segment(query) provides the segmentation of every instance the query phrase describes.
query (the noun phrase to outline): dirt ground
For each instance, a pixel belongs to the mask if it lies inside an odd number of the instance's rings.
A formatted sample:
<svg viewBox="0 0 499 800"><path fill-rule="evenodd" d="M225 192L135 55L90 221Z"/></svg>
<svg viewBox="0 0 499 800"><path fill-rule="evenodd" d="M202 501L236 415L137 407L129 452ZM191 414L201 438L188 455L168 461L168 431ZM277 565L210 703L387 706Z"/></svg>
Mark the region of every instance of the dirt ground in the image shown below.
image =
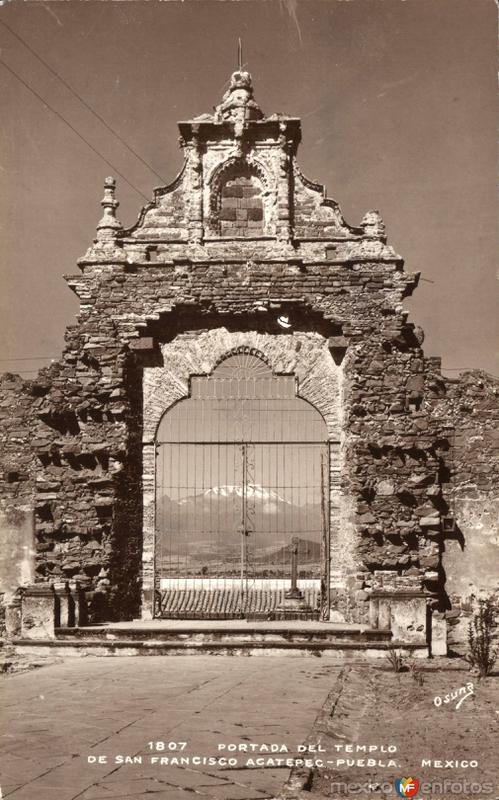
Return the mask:
<svg viewBox="0 0 499 800"><path fill-rule="evenodd" d="M323 797L398 797L394 784L395 779L412 777L421 783L415 798L495 798L499 798L499 673L480 681L466 669L451 669L443 662L441 668L419 664L416 673L410 670L399 673L375 665L346 667L316 722L313 738L321 743L327 765L313 770L310 786L311 793ZM432 782L433 788L423 785Z"/></svg>

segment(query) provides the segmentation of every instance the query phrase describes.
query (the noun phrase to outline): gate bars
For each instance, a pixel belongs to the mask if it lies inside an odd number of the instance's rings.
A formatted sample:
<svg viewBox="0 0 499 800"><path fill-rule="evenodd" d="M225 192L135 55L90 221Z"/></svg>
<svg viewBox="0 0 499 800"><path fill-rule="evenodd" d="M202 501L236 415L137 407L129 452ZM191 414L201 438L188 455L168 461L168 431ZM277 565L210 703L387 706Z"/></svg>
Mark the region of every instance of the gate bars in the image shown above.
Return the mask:
<svg viewBox="0 0 499 800"><path fill-rule="evenodd" d="M156 616L242 616L248 613L270 614L289 585L291 564L292 538L298 539L298 586L309 594L312 607L325 600L329 554L329 451L324 420L312 406L296 396L296 383L293 376L274 376L263 360L248 355L228 357L210 376L191 378L191 396L165 413L158 430L156 454L156 543L155 548Z"/></svg>

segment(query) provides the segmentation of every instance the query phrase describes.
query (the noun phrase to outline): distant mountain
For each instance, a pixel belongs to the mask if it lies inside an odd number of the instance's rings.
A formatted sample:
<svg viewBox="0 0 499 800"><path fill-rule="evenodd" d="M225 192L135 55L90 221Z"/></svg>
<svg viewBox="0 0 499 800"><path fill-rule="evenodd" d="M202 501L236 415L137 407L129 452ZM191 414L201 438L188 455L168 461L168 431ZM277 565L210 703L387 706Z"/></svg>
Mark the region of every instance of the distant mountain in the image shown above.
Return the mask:
<svg viewBox="0 0 499 800"><path fill-rule="evenodd" d="M257 502L264 506L268 513L276 513L280 504L292 506L291 502L281 497L278 493L271 489L266 489L259 485L255 484L247 484L245 493L247 501L251 504ZM206 501L219 500L217 499L243 498L243 487L240 485L224 485L208 488L202 493L179 501L178 506L197 504L198 500L202 498Z"/></svg>
<svg viewBox="0 0 499 800"><path fill-rule="evenodd" d="M175 501L165 494L157 499L157 529L163 532L170 546L188 543L190 551L195 546L203 550L236 552L240 547L243 490L241 485L221 485L208 488L202 492ZM248 545L266 550L269 557L271 552L279 552L288 545L290 536L298 536L305 541L320 542L322 537L322 516L320 502L302 505L294 504L274 490L255 484L246 486Z"/></svg>

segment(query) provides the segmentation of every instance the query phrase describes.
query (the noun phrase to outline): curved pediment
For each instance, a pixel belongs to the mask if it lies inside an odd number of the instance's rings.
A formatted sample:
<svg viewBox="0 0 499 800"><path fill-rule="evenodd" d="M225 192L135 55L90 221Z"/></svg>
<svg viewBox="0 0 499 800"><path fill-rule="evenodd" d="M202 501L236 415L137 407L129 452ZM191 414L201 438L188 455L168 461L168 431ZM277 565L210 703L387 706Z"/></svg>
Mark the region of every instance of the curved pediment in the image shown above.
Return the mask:
<svg viewBox="0 0 499 800"><path fill-rule="evenodd" d="M186 211L185 188L184 183L187 170L187 159L185 159L181 170L172 182L166 186L155 189L153 200L142 208L136 223L128 229L123 231L123 236L129 236L142 239L187 239L186 220Z"/></svg>
<svg viewBox="0 0 499 800"><path fill-rule="evenodd" d="M295 161L294 166L294 201L293 205L294 217L294 234L296 238L328 238L334 236L348 236L352 234L362 235L362 228L354 228L346 223L338 203L334 200L326 196L325 186L309 179L304 175Z"/></svg>
<svg viewBox="0 0 499 800"><path fill-rule="evenodd" d="M155 189L153 199L142 208L136 223L124 230L114 214L119 202L114 197L115 179L108 179L103 200L104 215L97 229L97 239L80 263L113 263L142 264L153 261L167 263L177 259L280 257L294 257L300 247L304 257L333 261L356 260L401 260L387 245L384 225L378 211L368 212L358 227L346 222L337 201L327 197L325 187L305 177L295 159L301 136L300 119L279 114L265 117L254 102L250 75L240 69L231 77L231 86L214 113L179 123L180 145L184 152L184 163L178 175L169 185Z"/></svg>

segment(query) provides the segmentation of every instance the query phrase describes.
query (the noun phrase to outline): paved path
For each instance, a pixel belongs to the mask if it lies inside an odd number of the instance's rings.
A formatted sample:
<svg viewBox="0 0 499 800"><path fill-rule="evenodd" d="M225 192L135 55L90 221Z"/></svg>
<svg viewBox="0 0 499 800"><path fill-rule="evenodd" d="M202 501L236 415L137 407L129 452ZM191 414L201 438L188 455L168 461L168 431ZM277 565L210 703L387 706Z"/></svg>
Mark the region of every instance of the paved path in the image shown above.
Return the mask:
<svg viewBox="0 0 499 800"><path fill-rule="evenodd" d="M76 658L32 672L6 677L1 686L0 786L3 798L18 800L114 800L192 800L193 794L208 800L257 800L274 796L290 772L287 767L250 768L246 759L270 756L266 753L218 751L218 744L285 744L291 752L270 755L284 759L296 753L296 748L309 734L314 720L341 667L317 659L302 657L279 657L179 656L163 657ZM230 768L219 765L193 765L192 757L231 755L238 763ZM183 752L149 750L149 741L188 742ZM189 765L176 766L151 763L151 757L189 757ZM114 762L117 756L141 756L142 763L119 765ZM106 757L106 763L89 763L88 757Z"/></svg>

